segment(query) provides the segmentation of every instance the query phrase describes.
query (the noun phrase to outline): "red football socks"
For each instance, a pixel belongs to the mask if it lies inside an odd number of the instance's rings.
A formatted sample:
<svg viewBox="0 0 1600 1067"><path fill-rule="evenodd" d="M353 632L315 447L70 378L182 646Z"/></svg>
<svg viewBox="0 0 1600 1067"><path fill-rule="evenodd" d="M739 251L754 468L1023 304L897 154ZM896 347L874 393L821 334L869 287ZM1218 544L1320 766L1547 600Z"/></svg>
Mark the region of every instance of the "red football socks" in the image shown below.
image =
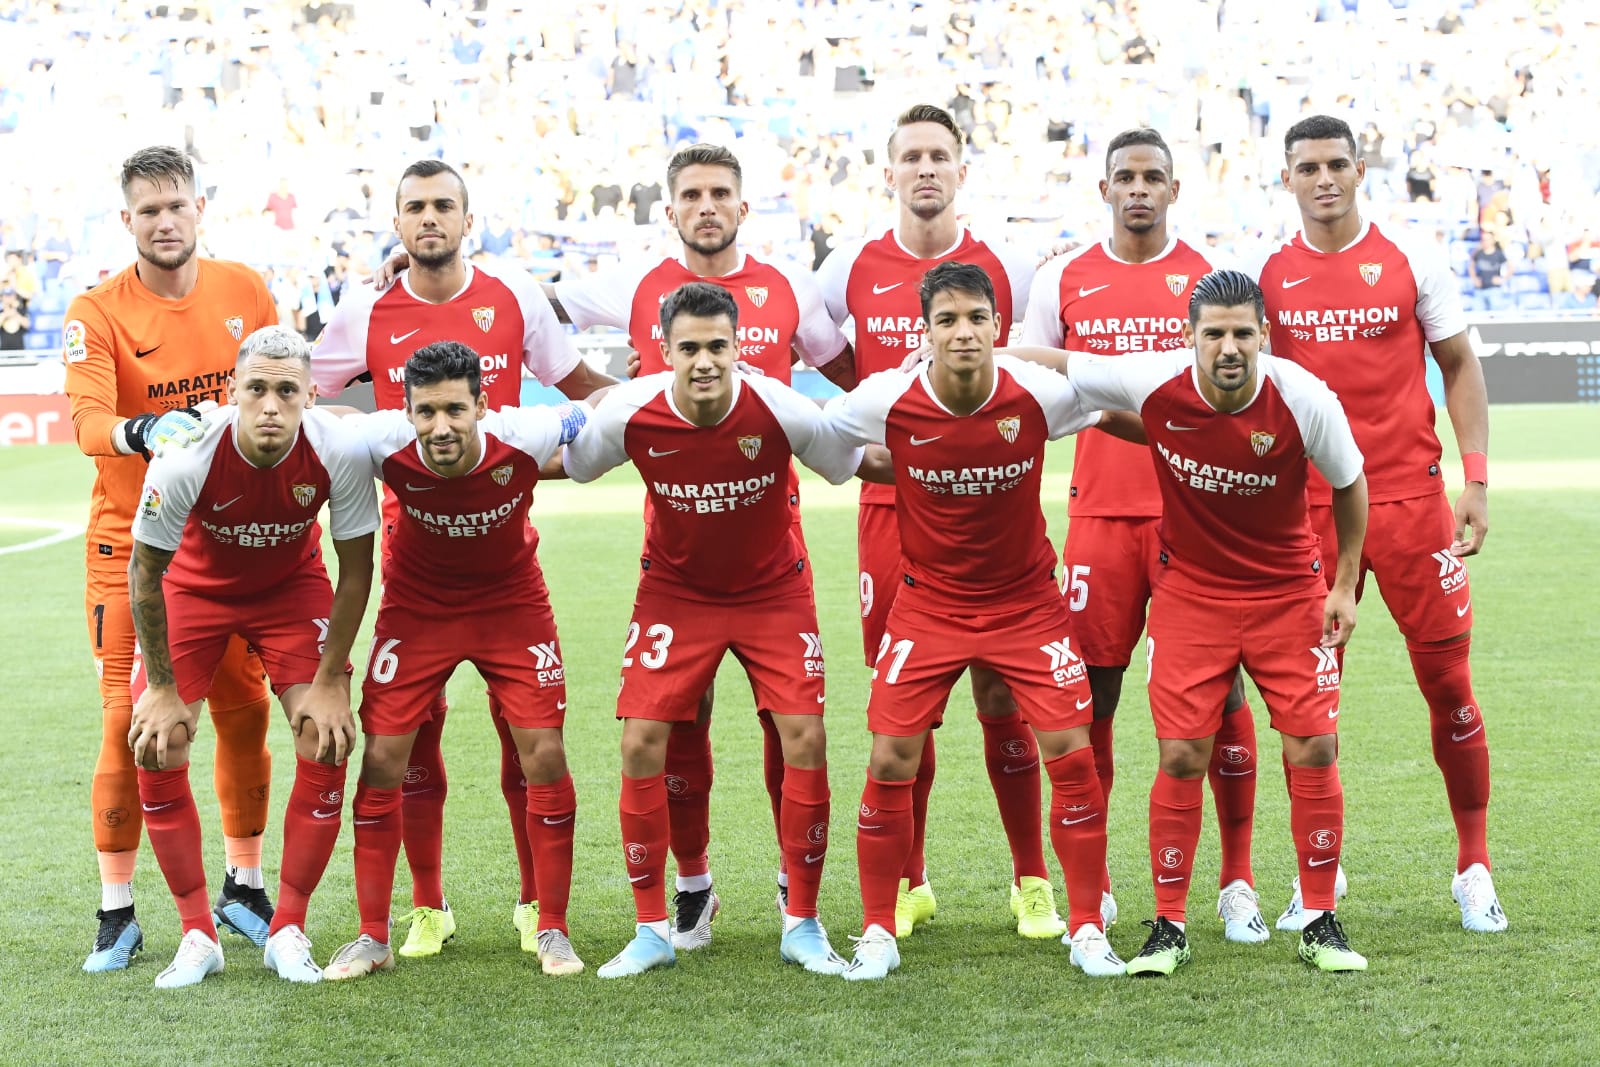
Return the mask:
<svg viewBox="0 0 1600 1067"><path fill-rule="evenodd" d="M404 824L401 788L381 789L359 781L353 806L355 878L357 900L361 923L360 932L386 945L390 937L389 924L395 867L402 840Z"/></svg>
<svg viewBox="0 0 1600 1067"><path fill-rule="evenodd" d="M1257 781L1257 742L1252 712L1247 703L1233 712L1224 714L1214 741L1208 775L1216 811L1220 844L1221 864L1219 886L1225 886L1238 879L1254 886L1251 858L1253 823Z"/></svg>
<svg viewBox="0 0 1600 1067"><path fill-rule="evenodd" d="M978 718L983 734L985 764L1012 856L1014 880L1025 876L1048 878L1043 852L1043 836L1040 823L1041 789L1037 744L1031 728L1018 713L1003 719Z"/></svg>
<svg viewBox="0 0 1600 1067"><path fill-rule="evenodd" d="M830 797L826 767L802 768L786 766L783 777L779 840L789 878L786 914L798 918L811 918L817 916L817 899L827 846Z"/></svg>
<svg viewBox="0 0 1600 1067"><path fill-rule="evenodd" d="M680 878L709 874L708 847L710 833L709 818L709 799L714 776L709 721L703 724L692 722L674 724L668 736L665 770L670 845Z"/></svg>
<svg viewBox="0 0 1600 1067"><path fill-rule="evenodd" d="M502 793L508 811L521 882L520 901L525 902L541 899L536 875L537 869L536 857L530 843L525 815L527 801L526 786L517 747L504 716L503 707L492 691L488 696L488 705L501 745L500 781Z"/></svg>
<svg viewBox="0 0 1600 1067"><path fill-rule="evenodd" d="M886 782L873 779L869 773L858 813L857 851L858 857L858 875L863 907L863 930L876 923L892 934L895 929L895 908L900 878L913 837L912 807L916 780Z"/></svg>
<svg viewBox="0 0 1600 1067"><path fill-rule="evenodd" d="M1486 826L1490 791L1490 763L1483 716L1472 689L1470 670L1470 638L1451 642L1420 645L1407 644L1417 681L1429 708L1433 755L1442 773L1458 838L1457 872L1476 862L1490 868Z"/></svg>
<svg viewBox="0 0 1600 1067"><path fill-rule="evenodd" d="M1086 746L1048 761L1045 766L1052 784L1050 812L1050 834L1053 847L1063 869L1068 898L1069 932L1086 925L1101 926L1100 901L1106 866L1106 808L1095 768L1092 748Z"/></svg>
<svg viewBox="0 0 1600 1067"><path fill-rule="evenodd" d="M666 921L667 911L664 879L669 832L666 792L663 774L634 779L623 775L619 802L619 810L625 863L634 898L638 924Z"/></svg>
<svg viewBox="0 0 1600 1067"><path fill-rule="evenodd" d="M215 941L217 936L212 914L211 900L207 890L202 853L200 820L188 779L189 763L180 767L156 771L139 768L137 772L139 795L147 835L174 899L184 933L199 929Z"/></svg>
<svg viewBox="0 0 1600 1067"><path fill-rule="evenodd" d="M912 887L923 884L926 878L925 841L928 805L936 770L936 751L933 733L931 729L927 735L914 783L910 804L912 834L903 866L898 877L906 878Z"/></svg>
<svg viewBox="0 0 1600 1067"><path fill-rule="evenodd" d="M304 930L308 903L326 869L339 836L347 766L326 764L297 757L295 778L285 815L283 852L277 903L269 932L275 934L285 926L294 925Z"/></svg>
<svg viewBox="0 0 1600 1067"><path fill-rule="evenodd" d="M575 826L576 796L572 780L570 774L555 782L546 784L528 784L525 788L525 814L526 834L535 867L539 872L539 930L554 929L567 933L566 916L570 894Z"/></svg>
<svg viewBox="0 0 1600 1067"><path fill-rule="evenodd" d="M1290 802L1290 823L1297 856L1303 905L1308 910L1332 911L1335 907L1335 886L1343 835L1343 791L1336 763L1323 767L1291 767L1289 780Z"/></svg>
<svg viewBox="0 0 1600 1067"><path fill-rule="evenodd" d="M1186 922L1186 904L1196 850L1201 832L1204 780L1200 778L1184 779L1173 777L1158 769L1149 802L1150 817L1149 847L1157 915L1174 922Z"/></svg>
<svg viewBox="0 0 1600 1067"><path fill-rule="evenodd" d="M443 908L442 871L442 836L444 807L448 791L448 782L440 745L448 707L443 691L435 698L430 719L419 726L410 754L401 791L403 798L403 842L412 880L412 900L415 907Z"/></svg>

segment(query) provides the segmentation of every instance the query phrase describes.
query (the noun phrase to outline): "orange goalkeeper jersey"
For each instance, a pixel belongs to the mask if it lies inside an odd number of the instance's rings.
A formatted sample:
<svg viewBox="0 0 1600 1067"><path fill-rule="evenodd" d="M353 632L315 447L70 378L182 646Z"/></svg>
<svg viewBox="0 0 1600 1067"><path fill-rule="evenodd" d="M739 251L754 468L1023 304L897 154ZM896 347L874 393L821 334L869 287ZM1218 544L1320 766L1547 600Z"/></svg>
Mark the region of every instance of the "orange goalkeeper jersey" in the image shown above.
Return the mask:
<svg viewBox="0 0 1600 1067"><path fill-rule="evenodd" d="M277 310L262 278L252 267L229 261L199 259L197 284L183 299L169 300L152 293L140 280L133 265L71 302L63 332L63 355L76 441L82 451L95 459L96 471L86 537L87 565L92 568L126 564L131 546L131 524L147 464L141 456L119 454L111 434L121 420L146 412L162 412L207 401L227 402L227 382L235 365L240 341L258 328L278 322Z"/></svg>

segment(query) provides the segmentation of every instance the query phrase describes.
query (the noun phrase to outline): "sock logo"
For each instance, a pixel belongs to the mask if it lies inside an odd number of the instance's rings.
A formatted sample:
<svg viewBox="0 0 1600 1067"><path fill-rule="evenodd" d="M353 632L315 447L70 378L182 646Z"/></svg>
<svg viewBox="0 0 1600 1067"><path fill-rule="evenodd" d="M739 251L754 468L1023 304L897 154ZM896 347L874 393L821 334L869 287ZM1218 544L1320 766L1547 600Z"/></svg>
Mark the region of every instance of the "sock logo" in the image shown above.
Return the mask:
<svg viewBox="0 0 1600 1067"><path fill-rule="evenodd" d="M808 830L806 835L809 843L816 845L820 845L825 843L827 835L827 822L819 822L813 824Z"/></svg>
<svg viewBox="0 0 1600 1067"><path fill-rule="evenodd" d="M1473 722L1477 714L1477 708L1473 705L1467 705L1456 708L1451 712L1449 717L1452 722L1458 725L1467 725Z"/></svg>
<svg viewBox="0 0 1600 1067"><path fill-rule="evenodd" d="M1237 745L1224 745L1218 751L1222 761L1236 766L1250 762L1250 752L1245 746Z"/></svg>
<svg viewBox="0 0 1600 1067"><path fill-rule="evenodd" d="M1161 849L1157 855L1157 859L1161 866L1170 870L1178 868L1183 864L1186 855L1176 847L1168 846Z"/></svg>
<svg viewBox="0 0 1600 1067"><path fill-rule="evenodd" d="M638 866L644 864L649 858L649 853L647 847L638 843L630 842L625 844L625 853L627 861L630 865Z"/></svg>
<svg viewBox="0 0 1600 1067"><path fill-rule="evenodd" d="M878 815L878 810L870 807L866 804L862 804L859 809L859 813L862 818L871 818Z"/></svg>
<svg viewBox="0 0 1600 1067"><path fill-rule="evenodd" d="M1332 829L1319 829L1310 833L1307 840L1311 847L1319 851L1330 851L1337 847L1339 840L1338 832Z"/></svg>
<svg viewBox="0 0 1600 1067"><path fill-rule="evenodd" d="M664 778L664 784L668 793L675 796L682 796L688 791L688 783L686 779L676 775L666 775Z"/></svg>
<svg viewBox="0 0 1600 1067"><path fill-rule="evenodd" d="M338 790L329 790L319 794L319 800L321 804L336 805L342 804L342 792Z"/></svg>
<svg viewBox="0 0 1600 1067"><path fill-rule="evenodd" d="M429 776L428 771L423 767L414 765L410 765L406 769L402 779L405 784L416 784L426 780Z"/></svg>
<svg viewBox="0 0 1600 1067"><path fill-rule="evenodd" d="M1006 756L1012 758L1022 758L1031 754L1031 746L1028 741L1018 738L1006 740L1000 747L1000 751Z"/></svg>

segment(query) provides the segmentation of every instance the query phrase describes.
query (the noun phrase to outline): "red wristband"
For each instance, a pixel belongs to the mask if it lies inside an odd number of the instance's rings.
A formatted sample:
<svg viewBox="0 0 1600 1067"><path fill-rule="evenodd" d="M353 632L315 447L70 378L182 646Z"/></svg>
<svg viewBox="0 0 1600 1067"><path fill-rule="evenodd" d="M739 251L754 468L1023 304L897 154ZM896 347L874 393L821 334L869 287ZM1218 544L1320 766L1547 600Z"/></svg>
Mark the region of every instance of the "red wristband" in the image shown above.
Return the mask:
<svg viewBox="0 0 1600 1067"><path fill-rule="evenodd" d="M1483 452L1469 452L1462 454L1461 459L1466 483L1477 482L1487 486L1487 455Z"/></svg>

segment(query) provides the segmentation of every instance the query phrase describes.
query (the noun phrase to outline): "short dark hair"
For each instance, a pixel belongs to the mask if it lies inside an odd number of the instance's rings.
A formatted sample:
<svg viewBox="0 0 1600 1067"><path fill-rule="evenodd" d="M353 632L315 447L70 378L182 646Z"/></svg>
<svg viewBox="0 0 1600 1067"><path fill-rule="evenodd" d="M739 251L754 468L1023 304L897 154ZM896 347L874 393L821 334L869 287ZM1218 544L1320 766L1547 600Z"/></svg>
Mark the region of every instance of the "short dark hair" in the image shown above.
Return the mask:
<svg viewBox="0 0 1600 1067"><path fill-rule="evenodd" d="M1344 121L1335 117L1324 115L1315 115L1300 120L1289 127L1284 138L1284 147L1286 155L1291 154L1296 143L1307 140L1344 140L1353 158L1357 153L1355 138L1350 126Z"/></svg>
<svg viewBox="0 0 1600 1067"><path fill-rule="evenodd" d="M122 191L126 200L133 181L142 179L158 185L168 181L175 186L187 185L192 193L196 188L195 173L192 161L184 152L172 147L163 145L144 148L132 154L122 163L120 179Z"/></svg>
<svg viewBox="0 0 1600 1067"><path fill-rule="evenodd" d="M1159 149L1165 158L1169 178L1173 167L1173 156L1169 147L1160 133L1152 128L1140 127L1122 131L1112 138L1107 147L1105 161L1106 174L1110 175L1112 168L1112 158L1117 151L1132 146L1147 146Z"/></svg>
<svg viewBox="0 0 1600 1067"><path fill-rule="evenodd" d="M684 147L676 152L668 163L666 174L669 195L675 195L677 179L681 172L689 166L700 165L724 167L733 173L735 188L742 188L742 168L736 156L726 147L704 143L698 143Z"/></svg>
<svg viewBox="0 0 1600 1067"><path fill-rule="evenodd" d="M1264 296L1258 284L1249 275L1237 270L1216 270L1205 275L1196 283L1189 302L1188 319L1191 326L1197 325L1201 307L1234 307L1246 305L1252 306L1257 320L1265 320Z"/></svg>
<svg viewBox="0 0 1600 1067"><path fill-rule="evenodd" d="M407 178L414 177L428 178L441 174L449 174L455 178L461 189L461 208L464 213L468 210L468 196L466 184L461 175L449 164L437 159L421 159L411 164L404 170L396 187L395 199L397 210L400 204L400 187Z"/></svg>
<svg viewBox="0 0 1600 1067"><path fill-rule="evenodd" d="M467 345L454 341L440 341L418 348L404 364L404 382L406 398L409 405L413 388L455 380L467 380L473 398L477 398L481 392L481 374L479 354Z"/></svg>
<svg viewBox="0 0 1600 1067"><path fill-rule="evenodd" d="M923 317L925 321L930 317L931 305L938 294L948 291L958 291L983 297L993 311L996 303L995 291L991 279L982 268L972 264L952 260L940 263L927 272L920 283L919 292Z"/></svg>
<svg viewBox="0 0 1600 1067"><path fill-rule="evenodd" d="M897 117L887 145L889 155L892 160L894 140L900 129L908 125L922 123L931 123L941 126L951 133L955 141L957 158L961 156L965 140L964 133L949 111L936 105L923 103L914 105L908 108Z"/></svg>
<svg viewBox="0 0 1600 1067"><path fill-rule="evenodd" d="M737 336L738 318L738 306L729 292L720 286L704 282L690 282L679 287L667 296L660 306L660 324L664 340L670 333L670 328L675 319L685 315L700 318L713 318L726 315Z"/></svg>

